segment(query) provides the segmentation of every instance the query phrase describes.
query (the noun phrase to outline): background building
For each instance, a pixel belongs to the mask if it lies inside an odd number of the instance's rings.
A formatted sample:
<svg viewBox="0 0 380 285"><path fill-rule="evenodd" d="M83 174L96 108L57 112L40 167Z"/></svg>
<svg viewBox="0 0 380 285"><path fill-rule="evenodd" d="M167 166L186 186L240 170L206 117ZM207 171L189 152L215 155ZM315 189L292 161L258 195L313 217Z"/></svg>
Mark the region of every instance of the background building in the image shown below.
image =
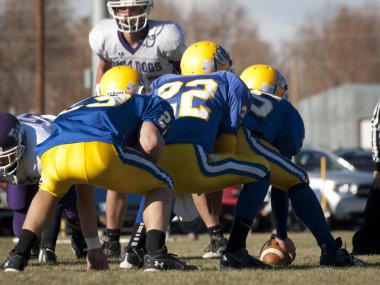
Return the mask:
<svg viewBox="0 0 380 285"><path fill-rule="evenodd" d="M321 92L299 102L297 107L305 122L306 134L304 145L316 147L321 147L332 150L340 148L354 148L358 147L369 148L371 138L370 125L370 121L375 106L380 97L380 84L359 84L347 83L331 89Z"/></svg>

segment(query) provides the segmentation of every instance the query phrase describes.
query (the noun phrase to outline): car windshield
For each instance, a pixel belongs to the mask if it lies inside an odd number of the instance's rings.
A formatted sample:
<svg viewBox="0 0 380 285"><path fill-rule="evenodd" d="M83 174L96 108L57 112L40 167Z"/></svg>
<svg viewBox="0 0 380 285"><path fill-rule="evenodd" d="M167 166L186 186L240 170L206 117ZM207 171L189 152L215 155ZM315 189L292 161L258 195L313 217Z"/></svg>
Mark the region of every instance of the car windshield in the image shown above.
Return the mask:
<svg viewBox="0 0 380 285"><path fill-rule="evenodd" d="M306 149L308 150L302 150L294 157L294 161L299 165L303 167L307 171L320 171L321 165L321 158L324 157L326 158L326 170L330 171L334 171L347 170L351 171L355 170L354 166L347 161L340 157L334 154L327 151L312 150Z"/></svg>
<svg viewBox="0 0 380 285"><path fill-rule="evenodd" d="M374 168L374 163L372 157L372 150L368 150L364 149L366 150L359 150L355 151L345 150L336 151L335 154L343 158L354 166L356 169L364 171L372 172Z"/></svg>

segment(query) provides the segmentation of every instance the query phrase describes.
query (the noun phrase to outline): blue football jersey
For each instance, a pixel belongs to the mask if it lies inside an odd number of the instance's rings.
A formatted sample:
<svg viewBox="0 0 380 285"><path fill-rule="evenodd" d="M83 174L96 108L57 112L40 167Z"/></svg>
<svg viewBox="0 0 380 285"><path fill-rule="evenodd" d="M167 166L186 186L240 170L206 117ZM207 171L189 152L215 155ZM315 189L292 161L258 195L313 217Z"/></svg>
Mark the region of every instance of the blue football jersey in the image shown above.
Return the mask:
<svg viewBox="0 0 380 285"><path fill-rule="evenodd" d="M212 150L215 140L219 133L229 133L236 134L251 103L251 97L248 89L244 83L236 76L229 72L222 71L204 75L195 75L185 76L168 74L160 77L153 82L151 87L154 95L157 95L169 102L173 108L176 120L173 123L170 130L165 138L166 143L189 143L201 145L208 151Z"/></svg>
<svg viewBox="0 0 380 285"><path fill-rule="evenodd" d="M257 136L264 139L280 150L280 153L289 158L299 152L302 146L305 135L305 130L302 118L298 112L288 100L282 98L271 94L263 93L259 95L252 92L251 94L253 99L250 111L246 117L244 122L244 126L253 132Z"/></svg>
<svg viewBox="0 0 380 285"><path fill-rule="evenodd" d="M64 111L54 120L55 132L46 140L43 143L36 146L35 150L39 156L52 147L59 145L78 142L98 141L113 144L117 146L123 146L136 147L138 144L139 131L143 122L149 121L155 124L162 134L166 133L167 129L174 120L173 110L169 104L164 100L155 96L141 95L132 95L125 94L114 96L101 96L89 98L75 104L68 109Z"/></svg>

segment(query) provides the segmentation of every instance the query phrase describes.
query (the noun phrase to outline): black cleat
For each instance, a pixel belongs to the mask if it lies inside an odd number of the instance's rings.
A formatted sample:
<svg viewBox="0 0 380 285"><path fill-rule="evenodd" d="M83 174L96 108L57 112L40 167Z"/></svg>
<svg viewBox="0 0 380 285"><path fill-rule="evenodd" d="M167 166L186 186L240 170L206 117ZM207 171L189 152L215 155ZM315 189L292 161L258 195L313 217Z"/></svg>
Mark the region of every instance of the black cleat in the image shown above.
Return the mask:
<svg viewBox="0 0 380 285"><path fill-rule="evenodd" d="M121 251L121 246L119 241L115 241L111 242L108 238L103 242L102 247L102 249L107 258L111 258L115 257L116 258L120 257Z"/></svg>
<svg viewBox="0 0 380 285"><path fill-rule="evenodd" d="M329 249L324 243L321 247L322 250L320 258L320 265L338 267L355 266L360 267L364 266L364 262L361 260L348 253L348 251L344 248L342 248L342 242L341 238L337 238L335 241L336 243L337 249Z"/></svg>
<svg viewBox="0 0 380 285"><path fill-rule="evenodd" d="M39 254L39 262L41 263L45 263L51 265L57 264L57 256L56 256L54 251L48 248L41 248Z"/></svg>
<svg viewBox="0 0 380 285"><path fill-rule="evenodd" d="M33 246L30 252L30 260L34 259L38 259L39 258L40 246L40 241L38 240Z"/></svg>
<svg viewBox="0 0 380 285"><path fill-rule="evenodd" d="M5 272L20 272L24 270L28 264L29 258L23 256L18 254L13 250L9 253L9 254L7 258L3 264L3 268Z"/></svg>
<svg viewBox="0 0 380 285"><path fill-rule="evenodd" d="M165 245L161 250L157 251L154 255L145 255L144 259L144 263L143 267L145 272L150 272L168 270L196 270L197 268L196 266L186 265L186 263L176 258L174 254L169 254Z"/></svg>
<svg viewBox="0 0 380 285"><path fill-rule="evenodd" d="M243 248L232 252L224 251L221 256L220 265L220 269L222 270L243 269L247 268L252 269L268 269L273 268L272 266L265 264L258 259L255 258L251 256L245 248Z"/></svg>
<svg viewBox="0 0 380 285"><path fill-rule="evenodd" d="M130 246L132 247L125 247L122 256L122 260L120 264L120 268L129 269L135 268L139 268L143 267L144 261L144 257L147 253L145 249L146 248L140 248L134 247Z"/></svg>
<svg viewBox="0 0 380 285"><path fill-rule="evenodd" d="M219 237L215 239L211 239L211 243L205 248L204 252L205 252L202 258L207 259L215 258L219 258L221 256L222 252L226 250L227 242L229 241L225 238L223 237Z"/></svg>

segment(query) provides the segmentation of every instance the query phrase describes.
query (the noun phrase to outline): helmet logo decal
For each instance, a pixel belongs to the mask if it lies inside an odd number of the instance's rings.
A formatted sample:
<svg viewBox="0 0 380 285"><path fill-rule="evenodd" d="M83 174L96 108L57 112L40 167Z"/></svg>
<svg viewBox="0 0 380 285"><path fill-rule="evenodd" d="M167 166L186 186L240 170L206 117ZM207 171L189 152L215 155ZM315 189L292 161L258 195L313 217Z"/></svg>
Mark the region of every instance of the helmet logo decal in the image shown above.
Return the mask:
<svg viewBox="0 0 380 285"><path fill-rule="evenodd" d="M285 79L280 72L276 71L276 81L278 85L286 91L287 89L287 85Z"/></svg>
<svg viewBox="0 0 380 285"><path fill-rule="evenodd" d="M232 61L230 57L228 52L222 47L221 46L217 46L216 48L216 52L214 55L214 65L215 71L218 70L217 67L218 63L222 66L226 66L227 64L232 65Z"/></svg>

